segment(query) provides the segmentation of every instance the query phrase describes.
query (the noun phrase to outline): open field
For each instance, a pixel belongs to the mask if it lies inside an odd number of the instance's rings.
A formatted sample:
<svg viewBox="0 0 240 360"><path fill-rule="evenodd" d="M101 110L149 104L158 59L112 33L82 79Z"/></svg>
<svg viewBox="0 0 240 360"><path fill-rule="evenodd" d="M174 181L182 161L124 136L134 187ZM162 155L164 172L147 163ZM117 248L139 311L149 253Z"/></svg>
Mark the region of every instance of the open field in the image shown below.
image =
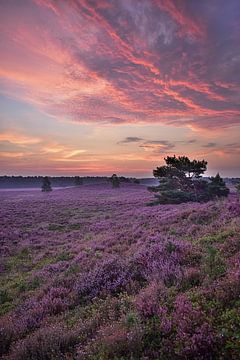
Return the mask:
<svg viewBox="0 0 240 360"><path fill-rule="evenodd" d="M122 359L240 359L240 205L234 193L227 199L203 204L193 203L170 205L147 206L153 195L142 185L125 185L117 189L111 189L110 185L92 185L54 191L48 193L21 191L5 191L0 193L1 212L0 243L1 247L0 308L0 346L3 358L27 360L70 359Z"/></svg>

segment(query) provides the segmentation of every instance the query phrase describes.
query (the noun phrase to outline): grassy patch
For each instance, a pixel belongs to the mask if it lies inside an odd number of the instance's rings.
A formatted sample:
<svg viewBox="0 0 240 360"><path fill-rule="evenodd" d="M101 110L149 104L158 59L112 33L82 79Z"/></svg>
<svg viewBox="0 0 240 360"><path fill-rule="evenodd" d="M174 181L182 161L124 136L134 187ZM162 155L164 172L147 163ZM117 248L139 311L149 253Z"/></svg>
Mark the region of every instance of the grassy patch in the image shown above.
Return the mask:
<svg viewBox="0 0 240 360"><path fill-rule="evenodd" d="M225 274L226 270L226 265L222 256L220 252L215 248L211 246L209 246L207 250L207 254L204 256L203 261L203 270L206 275L211 279L214 280Z"/></svg>
<svg viewBox="0 0 240 360"><path fill-rule="evenodd" d="M48 226L48 230L51 231L58 231L62 232L65 231L65 226L60 224L51 224Z"/></svg>
<svg viewBox="0 0 240 360"><path fill-rule="evenodd" d="M60 253L56 258L56 261L67 261L73 258L73 255L68 252L64 252Z"/></svg>
<svg viewBox="0 0 240 360"><path fill-rule="evenodd" d="M200 238L198 240L199 243L204 245L205 244L212 245L210 244L218 243L222 243L230 237L234 235L235 235L235 230L231 229L227 230L224 230L215 234L207 235Z"/></svg>

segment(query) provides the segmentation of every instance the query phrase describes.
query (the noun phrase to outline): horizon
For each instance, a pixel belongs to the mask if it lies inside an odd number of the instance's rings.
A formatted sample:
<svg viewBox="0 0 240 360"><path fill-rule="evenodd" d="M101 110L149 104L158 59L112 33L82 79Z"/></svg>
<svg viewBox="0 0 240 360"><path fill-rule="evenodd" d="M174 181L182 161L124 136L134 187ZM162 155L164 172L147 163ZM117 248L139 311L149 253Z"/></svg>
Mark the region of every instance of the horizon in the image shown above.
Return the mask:
<svg viewBox="0 0 240 360"><path fill-rule="evenodd" d="M145 0L137 2L133 0L120 0L114 3L110 0L89 1L85 0L60 1L44 0L13 0L0 3L1 54L0 61L0 176L109 176L113 173L126 177L151 178L153 169L162 165L166 156L185 155L192 159L209 161L206 176L214 176L218 171L223 178L240 177L240 88L239 79L240 67L239 44L240 22L240 4L238 0L187 1L167 0L163 1Z"/></svg>

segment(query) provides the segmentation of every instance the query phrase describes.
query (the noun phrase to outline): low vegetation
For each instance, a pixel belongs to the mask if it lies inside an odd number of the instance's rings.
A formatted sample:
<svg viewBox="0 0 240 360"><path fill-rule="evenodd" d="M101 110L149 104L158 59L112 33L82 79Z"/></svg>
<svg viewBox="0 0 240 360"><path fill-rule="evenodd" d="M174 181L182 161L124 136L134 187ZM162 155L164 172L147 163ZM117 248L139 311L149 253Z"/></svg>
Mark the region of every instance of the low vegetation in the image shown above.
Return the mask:
<svg viewBox="0 0 240 360"><path fill-rule="evenodd" d="M0 333L0 350L4 359L36 360L73 359L109 360L156 359L239 359L240 347L240 204L235 193L226 198L202 203L189 202L184 205L159 205L148 207L152 194L139 184L122 183L117 191L108 184L104 185L81 186L63 190L53 191L48 194L40 192L2 192L1 220Z"/></svg>

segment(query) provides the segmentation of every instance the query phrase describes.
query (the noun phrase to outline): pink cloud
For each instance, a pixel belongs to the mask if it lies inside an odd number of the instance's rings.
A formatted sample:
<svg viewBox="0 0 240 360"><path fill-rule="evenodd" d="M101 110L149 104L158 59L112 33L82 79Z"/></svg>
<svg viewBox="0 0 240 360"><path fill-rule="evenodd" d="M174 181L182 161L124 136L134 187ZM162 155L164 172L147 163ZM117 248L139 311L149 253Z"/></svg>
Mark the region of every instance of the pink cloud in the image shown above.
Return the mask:
<svg viewBox="0 0 240 360"><path fill-rule="evenodd" d="M213 24L210 20L207 5L202 4L190 5L177 1L141 1L135 8L132 0L127 1L121 0L114 6L108 1L102 0L95 3L86 0L76 1L67 1L35 0L35 2L26 1L21 7L18 1L2 3L0 31L4 45L0 63L0 76L1 94L29 103L49 114L61 119L83 123L136 124L161 123L176 126L189 126L194 130L233 126L239 122L239 104L238 87L232 76L235 61L233 56L237 35L233 27L230 40L225 43L224 55L220 46L215 49L216 41L223 37L219 23ZM228 54L232 56L227 67L220 59ZM231 19L222 19L226 29L231 29ZM218 6L212 4L212 14L218 15ZM212 47L219 58L211 58Z"/></svg>

